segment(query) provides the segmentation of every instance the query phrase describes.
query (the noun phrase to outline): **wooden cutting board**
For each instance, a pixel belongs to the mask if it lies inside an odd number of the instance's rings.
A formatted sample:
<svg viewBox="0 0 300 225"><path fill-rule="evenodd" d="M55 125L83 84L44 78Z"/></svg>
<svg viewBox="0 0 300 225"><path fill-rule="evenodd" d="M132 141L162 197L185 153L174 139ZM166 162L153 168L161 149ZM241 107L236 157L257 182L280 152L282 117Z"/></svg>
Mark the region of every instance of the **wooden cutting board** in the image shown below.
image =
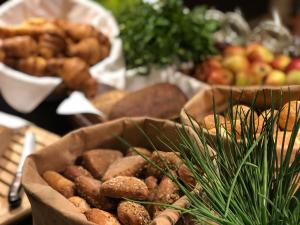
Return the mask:
<svg viewBox="0 0 300 225"><path fill-rule="evenodd" d="M44 147L54 142L60 138L56 135L33 125L31 125L15 132L11 132L11 138L8 144L0 157L0 224L3 225L8 224L21 218L29 214L31 210L30 208L30 204L27 198L23 192L22 203L20 207L16 209L12 210L9 209L7 199L8 190L17 169L18 163L20 159L23 147L24 139L25 132L28 130L32 131L36 137L36 150L39 150ZM1 131L0 133L0 140L4 140L1 136Z"/></svg>

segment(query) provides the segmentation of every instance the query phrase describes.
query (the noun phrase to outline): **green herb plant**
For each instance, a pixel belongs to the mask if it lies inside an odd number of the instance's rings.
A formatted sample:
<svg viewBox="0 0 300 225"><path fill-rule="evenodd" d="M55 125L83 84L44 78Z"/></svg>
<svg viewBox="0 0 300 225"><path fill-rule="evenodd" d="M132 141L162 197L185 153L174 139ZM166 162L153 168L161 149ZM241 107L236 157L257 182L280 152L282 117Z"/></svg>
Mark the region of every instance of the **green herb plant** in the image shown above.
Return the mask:
<svg viewBox="0 0 300 225"><path fill-rule="evenodd" d="M217 29L218 25L215 21L206 20L204 15L206 11L204 7L197 7L191 10L186 9L183 4L182 0L161 0L154 4L146 3L140 0L135 6L127 9L123 12L119 18L120 28L120 36L123 42L123 47L127 68L141 68L148 69L152 66L161 67L169 65L179 65L184 62L198 62L202 59L212 54L216 53L212 37L212 33Z"/></svg>
<svg viewBox="0 0 300 225"><path fill-rule="evenodd" d="M180 154L182 161L191 172L197 184L196 186L190 186L184 183L169 170L161 169L162 172L176 182L183 194L187 196L190 203L187 209L174 207L182 212L183 216L188 215L193 218L194 224L245 225L300 225L300 184L300 157L299 148L295 150L295 142L300 126L300 104L295 112L289 109L288 115L294 113L297 118L290 136L283 130L283 142L278 140L279 132L278 119L280 115L275 113L275 104L281 108L282 98L276 104L271 99L270 112L271 117L265 117L261 132L257 133L253 109L256 105L256 96L251 104L251 111L234 113L230 110L233 104L232 99L228 99L228 107L229 123L226 127L220 124L215 112L216 136L209 136L206 129L199 126L192 125L192 129L198 140L191 136L184 125L178 131L180 145L176 144L161 133L157 135L169 150ZM250 118L250 122L242 119L240 127L236 127L236 119L241 117L241 113ZM175 208L170 205L161 205L168 208ZM146 158L154 166L158 166ZM194 123L193 119L189 116L190 121ZM296 155L292 158L293 150ZM198 146L200 141L203 146ZM231 132L228 131L231 126Z"/></svg>

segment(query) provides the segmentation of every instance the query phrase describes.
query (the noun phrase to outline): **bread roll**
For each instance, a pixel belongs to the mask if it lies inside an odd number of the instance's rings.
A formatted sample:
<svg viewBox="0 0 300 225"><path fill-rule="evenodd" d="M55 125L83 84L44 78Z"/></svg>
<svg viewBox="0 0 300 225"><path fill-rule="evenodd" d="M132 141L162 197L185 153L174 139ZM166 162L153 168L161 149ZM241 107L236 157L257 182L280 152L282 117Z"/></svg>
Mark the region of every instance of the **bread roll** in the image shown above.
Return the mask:
<svg viewBox="0 0 300 225"><path fill-rule="evenodd" d="M63 195L67 198L69 198L75 195L75 184L71 181L64 177L58 173L54 171L47 171L43 173L43 177L48 184L54 189Z"/></svg>
<svg viewBox="0 0 300 225"><path fill-rule="evenodd" d="M286 129L288 131L292 131L295 123L299 119L300 111L299 113L300 107L300 101L290 101L284 105L281 112L280 111L279 120L279 125L282 130ZM287 127L286 125L287 123Z"/></svg>
<svg viewBox="0 0 300 225"><path fill-rule="evenodd" d="M178 117L181 109L186 102L187 98L181 90L177 86L167 83L159 83L128 94L113 106L109 115L109 119L114 119L124 117L147 116L158 118L172 119Z"/></svg>
<svg viewBox="0 0 300 225"><path fill-rule="evenodd" d="M108 197L115 198L128 198L134 200L144 200L148 199L149 191L146 185L143 181L139 179L134 177L118 176L107 181L102 184L101 193L102 194Z"/></svg>
<svg viewBox="0 0 300 225"><path fill-rule="evenodd" d="M74 196L68 199L77 209L78 209L80 213L85 213L88 209L89 211L90 207L88 203L87 203L85 199L82 198L77 196Z"/></svg>
<svg viewBox="0 0 300 225"><path fill-rule="evenodd" d="M122 158L119 159L112 163L107 170L102 179L104 181L108 180L117 176L134 176L138 177L139 175L142 171L146 164L146 160L141 156L137 155L133 156L130 156Z"/></svg>
<svg viewBox="0 0 300 225"><path fill-rule="evenodd" d="M85 215L88 221L92 222L98 225L121 225L118 221L113 215L109 213L99 209L94 208L85 212Z"/></svg>
<svg viewBox="0 0 300 225"><path fill-rule="evenodd" d="M132 202L128 201L124 201L120 203L117 209L117 212L118 218L123 225L148 225L150 222L150 216L148 212L145 208L145 207L137 203Z"/></svg>
<svg viewBox="0 0 300 225"><path fill-rule="evenodd" d="M94 149L96 150L91 150L84 153L82 157L83 159L82 164L93 176L94 177L98 179L101 179L104 174L111 163L112 163L116 160L122 157L123 155L120 151L116 150L108 149Z"/></svg>
<svg viewBox="0 0 300 225"><path fill-rule="evenodd" d="M63 175L67 178L73 181L75 181L76 178L80 176L84 176L91 177L93 176L85 169L81 166L80 166L73 165L69 166L64 170Z"/></svg>

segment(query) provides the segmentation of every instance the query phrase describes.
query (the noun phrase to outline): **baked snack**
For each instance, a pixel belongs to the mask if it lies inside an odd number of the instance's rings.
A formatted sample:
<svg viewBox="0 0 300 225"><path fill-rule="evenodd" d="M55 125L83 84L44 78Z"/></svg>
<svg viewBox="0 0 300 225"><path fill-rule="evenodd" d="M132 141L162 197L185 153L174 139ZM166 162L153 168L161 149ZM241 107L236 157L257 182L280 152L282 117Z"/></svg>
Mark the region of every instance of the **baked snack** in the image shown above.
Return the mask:
<svg viewBox="0 0 300 225"><path fill-rule="evenodd" d="M146 148L136 147L132 147L128 149L127 154L126 156L139 155L143 156L144 157L150 157L152 153L148 150Z"/></svg>
<svg viewBox="0 0 300 225"><path fill-rule="evenodd" d="M106 115L109 115L110 111L114 104L124 97L127 93L126 91L120 90L112 90L99 95L96 95L91 101L92 103L95 107Z"/></svg>
<svg viewBox="0 0 300 225"><path fill-rule="evenodd" d="M88 203L92 206L100 209L107 210L111 210L114 206L114 201L102 195L101 190L101 183L100 181L90 177L82 176L80 176L75 179L76 190L80 196L87 200Z"/></svg>
<svg viewBox="0 0 300 225"><path fill-rule="evenodd" d="M145 207L137 203L132 202L128 201L124 201L120 203L117 209L117 212L118 218L123 225L148 225L150 222L150 216L148 212Z"/></svg>
<svg viewBox="0 0 300 225"><path fill-rule="evenodd" d="M177 170L180 166L182 163L181 159L179 158L177 154L173 152L155 151L154 151L150 159L155 165L160 167L162 169L166 169ZM149 164L147 168L147 174L150 175L157 177L160 177L162 174L162 172L156 167L149 163Z"/></svg>
<svg viewBox="0 0 300 225"><path fill-rule="evenodd" d="M135 177L118 176L107 181L102 184L101 193L105 196L113 198L128 198L134 200L144 200L148 199L149 191L145 183L141 180Z"/></svg>
<svg viewBox="0 0 300 225"><path fill-rule="evenodd" d="M43 177L48 184L54 189L60 193L67 198L69 198L75 195L75 184L71 181L64 177L58 173L54 171L47 171L43 173Z"/></svg>
<svg viewBox="0 0 300 225"><path fill-rule="evenodd" d="M72 181L75 181L76 178L80 176L92 177L92 175L85 169L81 166L72 165L68 166L64 171L63 174L64 176Z"/></svg>
<svg viewBox="0 0 300 225"><path fill-rule="evenodd" d="M128 94L116 103L112 108L108 117L110 119L114 119L124 117L147 116L153 117L160 118L170 119L178 117L181 109L186 102L187 98L181 90L177 86L167 83L159 83Z"/></svg>
<svg viewBox="0 0 300 225"><path fill-rule="evenodd" d="M1 44L0 46L3 51L5 54L6 58L12 57L15 58L20 58L33 56L37 55L38 46L36 41L30 36L26 35L27 36L21 36L13 37L2 40Z"/></svg>
<svg viewBox="0 0 300 225"><path fill-rule="evenodd" d="M283 106L279 116L279 124L280 128L284 130L285 129L288 131L292 131L295 123L298 119L299 121L300 109L300 101L290 101Z"/></svg>
<svg viewBox="0 0 300 225"><path fill-rule="evenodd" d="M118 176L139 176L146 164L146 160L141 156L137 155L133 156L130 156L122 158L119 159L112 163L107 170L104 175L102 179L104 181L111 179Z"/></svg>
<svg viewBox="0 0 300 225"><path fill-rule="evenodd" d="M111 214L105 211L98 209L94 208L85 212L86 219L98 225L121 225L115 217Z"/></svg>
<svg viewBox="0 0 300 225"><path fill-rule="evenodd" d="M203 126L204 127L208 130L209 130L216 127L215 124L215 115L213 114L209 115L208 115L203 118L203 121L200 121L200 122ZM216 115L216 118L219 124L223 124L225 123L225 119L224 117L220 115Z"/></svg>
<svg viewBox="0 0 300 225"><path fill-rule="evenodd" d="M72 196L74 197L70 197L68 200L78 209L80 213L85 213L88 209L89 211L90 207L88 203L87 203L85 199L82 198L77 196Z"/></svg>
<svg viewBox="0 0 300 225"><path fill-rule="evenodd" d="M96 149L94 150L90 150L84 153L82 157L82 164L93 176L94 177L98 179L101 179L104 174L111 163L112 163L116 160L122 157L123 155L120 151L109 149Z"/></svg>

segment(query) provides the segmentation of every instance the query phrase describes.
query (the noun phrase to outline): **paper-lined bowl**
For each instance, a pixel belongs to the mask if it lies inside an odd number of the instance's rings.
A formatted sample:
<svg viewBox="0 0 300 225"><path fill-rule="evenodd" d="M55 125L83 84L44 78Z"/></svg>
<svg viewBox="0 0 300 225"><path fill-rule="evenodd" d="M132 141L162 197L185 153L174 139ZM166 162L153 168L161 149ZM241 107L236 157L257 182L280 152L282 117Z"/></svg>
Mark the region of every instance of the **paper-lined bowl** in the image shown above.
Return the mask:
<svg viewBox="0 0 300 225"><path fill-rule="evenodd" d="M17 24L31 17L42 17L51 19L60 18L77 23L84 23L92 25L109 37L111 44L111 48L109 56L92 67L90 69L91 74L97 81L108 80L108 77L113 77L116 72L124 70L124 65L122 55L122 46L121 41L117 37L119 30L117 23L111 13L98 4L88 0L53 0L49 1L35 0L11 0L4 4L0 8L0 26L4 26ZM27 113L33 110L62 82L62 78L52 77L44 77L38 78L12 69L0 62L0 89L4 98L10 106L19 111Z"/></svg>

